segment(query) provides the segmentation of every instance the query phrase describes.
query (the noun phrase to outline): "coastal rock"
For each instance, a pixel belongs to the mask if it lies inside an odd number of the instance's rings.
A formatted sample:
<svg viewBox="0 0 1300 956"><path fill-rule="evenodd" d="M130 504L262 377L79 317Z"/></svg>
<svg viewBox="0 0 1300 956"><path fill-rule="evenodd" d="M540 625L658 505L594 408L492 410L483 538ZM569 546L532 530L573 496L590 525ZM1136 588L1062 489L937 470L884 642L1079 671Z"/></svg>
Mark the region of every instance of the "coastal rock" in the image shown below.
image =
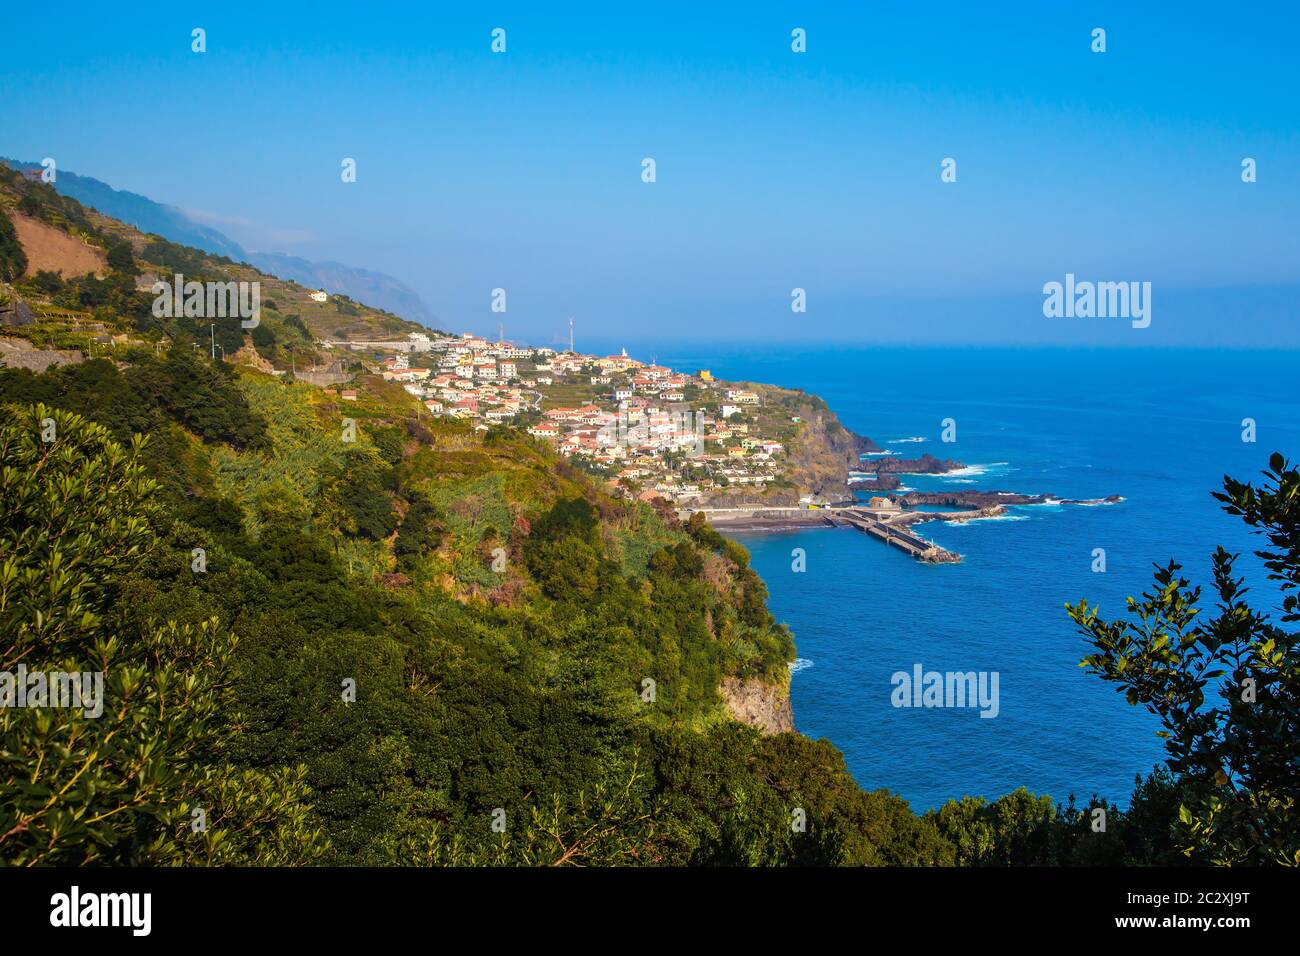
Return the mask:
<svg viewBox="0 0 1300 956"><path fill-rule="evenodd" d="M909 492L897 500L906 507L924 505L976 509L983 509L997 506L1056 504L1087 505L1117 504L1125 499L1118 494L1096 499L1062 499L1043 494L1031 495L998 491L973 491Z"/></svg>
<svg viewBox="0 0 1300 956"><path fill-rule="evenodd" d="M907 459L889 456L872 459L853 466L856 471L873 472L878 476L897 473L920 474L942 474L958 470L966 466L956 460L941 460L927 453L917 459Z"/></svg>
<svg viewBox="0 0 1300 956"><path fill-rule="evenodd" d="M901 526L906 527L914 524L931 521L942 521L948 523L960 523L1005 515L1007 509L1001 504L995 504L978 508L967 507L957 511L947 512L906 512L887 521L892 526Z"/></svg>
<svg viewBox="0 0 1300 956"><path fill-rule="evenodd" d="M783 463L783 482L762 492L746 489L732 488L711 493L705 503L710 507L734 507L749 504L769 506L796 506L801 497L809 494L832 501L846 498L846 476L849 470L858 469L863 455L881 450L870 438L855 433L845 427L822 398L796 390L759 383L732 383L750 390L759 395L765 409L778 410L783 421L783 432L775 435L787 445L788 458Z"/></svg>
<svg viewBox="0 0 1300 956"><path fill-rule="evenodd" d="M35 321L35 314L17 294L7 287L0 287L0 326L9 327L16 327L30 325Z"/></svg>
<svg viewBox="0 0 1300 956"><path fill-rule="evenodd" d="M884 474L879 474L873 478L851 478L847 481L855 491L893 491L901 487L901 480L894 475ZM859 466L856 470L862 470Z"/></svg>
<svg viewBox="0 0 1300 956"><path fill-rule="evenodd" d="M766 735L794 731L793 714L787 685L768 682L756 677L746 678L724 677L719 689L729 713L734 719L753 727Z"/></svg>

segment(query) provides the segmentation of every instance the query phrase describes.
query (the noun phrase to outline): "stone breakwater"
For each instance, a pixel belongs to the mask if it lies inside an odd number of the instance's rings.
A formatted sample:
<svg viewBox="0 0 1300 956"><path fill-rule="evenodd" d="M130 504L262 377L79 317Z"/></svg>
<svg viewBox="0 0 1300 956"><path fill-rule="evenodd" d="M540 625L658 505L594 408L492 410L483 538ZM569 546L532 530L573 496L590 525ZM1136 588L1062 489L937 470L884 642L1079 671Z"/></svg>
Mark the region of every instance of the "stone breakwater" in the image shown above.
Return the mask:
<svg viewBox="0 0 1300 956"><path fill-rule="evenodd" d="M861 509L838 509L832 513L834 523L848 525L900 550L925 563L934 564L959 563L961 556L919 536L907 529L907 523L892 516L883 516L878 512Z"/></svg>

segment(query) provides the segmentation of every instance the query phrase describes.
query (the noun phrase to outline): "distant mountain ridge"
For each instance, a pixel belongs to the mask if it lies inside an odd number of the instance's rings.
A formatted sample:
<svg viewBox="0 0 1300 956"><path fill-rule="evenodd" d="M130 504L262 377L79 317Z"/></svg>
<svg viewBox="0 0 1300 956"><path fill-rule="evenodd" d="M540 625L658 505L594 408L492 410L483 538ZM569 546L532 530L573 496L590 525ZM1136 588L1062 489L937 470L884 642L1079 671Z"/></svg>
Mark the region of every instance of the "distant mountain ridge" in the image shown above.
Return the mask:
<svg viewBox="0 0 1300 956"><path fill-rule="evenodd" d="M58 191L105 214L130 224L144 232L155 233L175 242L195 247L212 254L224 256L244 262L246 253L237 243L215 230L194 221L178 208L156 202L144 196L125 190L118 190L99 180L60 169L53 185ZM41 170L41 165L0 157L0 162L20 171Z"/></svg>
<svg viewBox="0 0 1300 956"><path fill-rule="evenodd" d="M370 304L412 321L431 327L436 327L436 321L416 292L392 276L332 261L312 261L286 254L267 252L246 253L245 261L263 271L308 287L321 289L330 293L342 293L358 301Z"/></svg>
<svg viewBox="0 0 1300 956"><path fill-rule="evenodd" d="M332 261L316 262L285 254L272 252L250 252L222 233L193 219L182 210L127 190L118 190L98 179L60 169L53 185L57 190L104 214L132 225L144 232L159 234L169 240L250 265L284 279L348 297L433 328L437 321L417 292L393 276ZM0 162L19 171L41 170L40 164L0 157Z"/></svg>

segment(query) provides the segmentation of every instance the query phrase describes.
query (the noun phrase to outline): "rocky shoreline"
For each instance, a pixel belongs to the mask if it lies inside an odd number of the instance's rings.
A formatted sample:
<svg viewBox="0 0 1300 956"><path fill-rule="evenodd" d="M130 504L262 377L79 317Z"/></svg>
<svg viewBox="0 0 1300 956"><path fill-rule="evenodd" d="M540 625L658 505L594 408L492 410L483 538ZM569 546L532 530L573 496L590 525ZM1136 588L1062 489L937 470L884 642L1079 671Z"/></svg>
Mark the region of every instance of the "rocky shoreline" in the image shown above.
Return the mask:
<svg viewBox="0 0 1300 956"><path fill-rule="evenodd" d="M949 459L940 459L927 453L918 458L909 459L892 456L875 457L862 461L852 470L861 473L875 473L876 479L862 478L856 479L850 478L850 483L883 480L884 476L891 476L901 474L944 474L964 468L964 463Z"/></svg>
<svg viewBox="0 0 1300 956"><path fill-rule="evenodd" d="M1113 495L1097 499L1063 499L1048 495L1031 495L1002 491L970 491L918 492L912 491L899 497L897 502L908 507L923 505L973 509L980 509L995 506L1063 504L1067 505L1088 506L1115 504L1124 501L1123 496Z"/></svg>
<svg viewBox="0 0 1300 956"><path fill-rule="evenodd" d="M901 491L903 475L946 475L968 467L963 462L928 454L907 458L885 452L876 442L845 427L827 404L816 396L768 385L744 383L770 401L777 401L797 412L803 422L799 441L789 449L794 462L784 487L759 494L737 490L712 494L691 510L702 510L720 531L768 533L844 525L846 519L835 519L836 509L855 506L874 513L877 524L902 528L927 521L963 522L1004 516L1010 507L1048 505L1099 506L1123 502L1118 494L1096 499L1073 499L998 490ZM896 513L874 509L857 495L861 492L878 493L901 506ZM948 508L952 511L911 511L921 506ZM810 498L822 507L805 507Z"/></svg>
<svg viewBox="0 0 1300 956"><path fill-rule="evenodd" d="M955 509L950 511L924 511L900 510L896 513L879 515L883 525L904 527L928 521L965 522L1004 516L1010 507L1061 505L1088 507L1119 504L1125 500L1123 496L1114 495L1093 499L1059 498L1044 494L1025 494L1003 491L964 490L937 492L909 492L893 499L905 509L926 506L939 506ZM813 527L835 527L843 524L832 516L847 506L845 502L835 508L778 508L768 513L763 505L755 505L752 511L742 505L733 506L733 510L707 510L709 521L721 532L777 533L783 531L795 531ZM858 507L869 510L869 505L859 502Z"/></svg>

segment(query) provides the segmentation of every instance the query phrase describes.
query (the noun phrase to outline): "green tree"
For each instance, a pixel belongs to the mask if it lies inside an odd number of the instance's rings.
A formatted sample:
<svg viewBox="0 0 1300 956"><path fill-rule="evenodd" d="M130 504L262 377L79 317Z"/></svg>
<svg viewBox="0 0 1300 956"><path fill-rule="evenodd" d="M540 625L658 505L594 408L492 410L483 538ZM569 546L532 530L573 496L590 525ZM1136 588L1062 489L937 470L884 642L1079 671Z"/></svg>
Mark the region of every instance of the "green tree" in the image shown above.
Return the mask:
<svg viewBox="0 0 1300 956"><path fill-rule="evenodd" d="M18 240L14 226L9 216L0 207L0 281L13 282L21 278L26 271L28 260L22 245Z"/></svg>
<svg viewBox="0 0 1300 956"><path fill-rule="evenodd" d="M656 827L654 803L640 753L635 753L611 766L589 787L568 795L553 794L549 800L533 800L513 812L521 818L513 822L502 808L490 819L499 829L483 826L479 835L451 834L436 820L398 833L380 835L376 852L385 863L464 866L622 866L655 864L662 857L663 827Z"/></svg>
<svg viewBox="0 0 1300 956"><path fill-rule="evenodd" d="M990 804L982 798L968 796L949 802L930 815L941 833L956 849L958 863L962 865L1038 865L1060 862L1052 858L1049 851L1056 819L1056 812L1050 797L1034 795L1022 787Z"/></svg>
<svg viewBox="0 0 1300 956"><path fill-rule="evenodd" d="M0 673L87 674L102 681L98 707L7 706L0 710L0 862L12 864L277 864L309 862L325 850L324 839L311 824L304 768L262 771L236 768L224 757L240 721L229 691L233 639L213 618L197 625L137 620L121 595L124 581L157 560L159 507L140 460L145 441L137 436L127 449L113 441L106 429L77 415L40 406L5 406L0 424Z"/></svg>
<svg viewBox="0 0 1300 956"><path fill-rule="evenodd" d="M134 258L132 247L128 241L122 240L111 244L108 249L106 259L108 264L111 269L134 276L139 273Z"/></svg>
<svg viewBox="0 0 1300 956"><path fill-rule="evenodd" d="M254 346L262 353L269 354L274 350L277 340L274 332L266 321L262 321L252 329L251 335Z"/></svg>
<svg viewBox="0 0 1300 956"><path fill-rule="evenodd" d="M250 409L244 396L234 384L235 369L223 362L211 362L207 353L176 342L169 350L164 362L144 361L129 370L127 376L132 386L181 424L208 441L223 441L239 448L261 449L269 446L266 421Z"/></svg>
<svg viewBox="0 0 1300 956"><path fill-rule="evenodd" d="M343 532L375 540L386 538L396 526L396 516L385 488L386 476L392 470L380 462L377 455L356 451L348 454L339 465L328 472L326 482L338 508L345 517L341 522Z"/></svg>
<svg viewBox="0 0 1300 956"><path fill-rule="evenodd" d="M1096 650L1080 664L1120 688L1131 705L1141 704L1160 719L1169 765L1179 785L1178 835L1186 855L1201 854L1215 864L1270 863L1300 865L1300 771L1300 662L1296 634L1281 627L1300 620L1296 589L1300 582L1300 475L1278 454L1273 454L1261 488L1224 477L1224 492L1213 495L1230 512L1266 538L1270 546L1257 552L1282 593L1280 622L1247 604L1247 589L1233 571L1237 557L1219 546L1214 553L1212 575L1217 604L1213 616L1202 617L1201 588L1191 586L1174 561L1156 570L1154 589L1127 603L1132 620L1105 621L1085 600L1066 609Z"/></svg>
<svg viewBox="0 0 1300 956"><path fill-rule="evenodd" d="M400 562L406 563L424 556L442 543L448 531L444 514L425 492L414 488L407 496L409 504L394 545L394 551Z"/></svg>

